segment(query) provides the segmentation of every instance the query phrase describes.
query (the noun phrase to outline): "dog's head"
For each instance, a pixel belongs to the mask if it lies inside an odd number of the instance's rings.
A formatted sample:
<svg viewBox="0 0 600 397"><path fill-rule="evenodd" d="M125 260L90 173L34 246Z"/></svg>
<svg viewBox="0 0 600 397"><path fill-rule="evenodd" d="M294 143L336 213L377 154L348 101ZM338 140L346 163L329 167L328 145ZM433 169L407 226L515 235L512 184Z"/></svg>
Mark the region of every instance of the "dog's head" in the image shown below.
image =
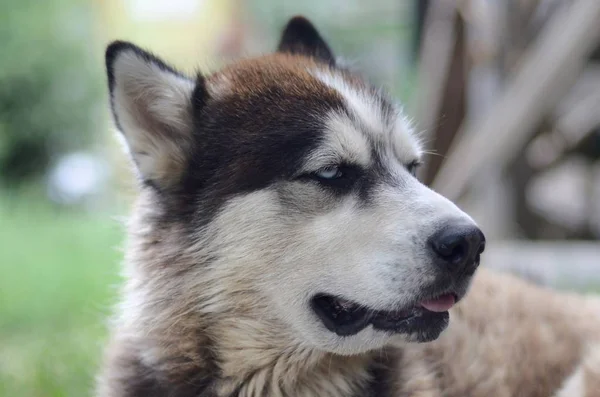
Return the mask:
<svg viewBox="0 0 600 397"><path fill-rule="evenodd" d="M153 195L163 223L176 223L190 236L181 249L202 251L202 261L210 257L211 264L197 262L197 266L220 275L223 293L229 293L263 308L264 321L278 321L301 342L325 351L349 354L380 347L395 340L424 341L435 340L448 323L448 309L465 294L484 247L484 237L471 218L446 199L420 183L414 175L423 158L418 139L400 108L384 95L356 75L337 65L331 50L307 19L296 17L286 25L276 54L237 62L213 74L190 79L152 55L129 43L115 42L107 50L107 66L113 111L145 190ZM201 298L205 291L194 291Z"/></svg>

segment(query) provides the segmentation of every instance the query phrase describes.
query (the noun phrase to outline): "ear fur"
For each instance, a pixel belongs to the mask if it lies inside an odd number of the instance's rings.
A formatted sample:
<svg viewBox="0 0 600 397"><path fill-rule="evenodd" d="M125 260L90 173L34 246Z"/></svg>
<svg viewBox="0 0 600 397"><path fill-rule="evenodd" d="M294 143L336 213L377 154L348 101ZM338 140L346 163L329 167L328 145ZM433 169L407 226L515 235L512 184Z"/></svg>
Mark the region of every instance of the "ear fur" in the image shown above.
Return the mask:
<svg viewBox="0 0 600 397"><path fill-rule="evenodd" d="M192 94L200 85L203 89L204 80L200 77L195 81L183 75L153 55L128 42L117 41L110 44L106 51L106 64L112 111L117 126L124 136L129 152L141 178L145 183L162 188L168 188L178 181L187 162L187 155L192 144L193 127Z"/></svg>
<svg viewBox="0 0 600 397"><path fill-rule="evenodd" d="M320 61L334 65L335 61L334 55L330 48L314 26L309 20L301 16L294 16L287 24L283 31L278 48L279 52L298 54L312 57Z"/></svg>

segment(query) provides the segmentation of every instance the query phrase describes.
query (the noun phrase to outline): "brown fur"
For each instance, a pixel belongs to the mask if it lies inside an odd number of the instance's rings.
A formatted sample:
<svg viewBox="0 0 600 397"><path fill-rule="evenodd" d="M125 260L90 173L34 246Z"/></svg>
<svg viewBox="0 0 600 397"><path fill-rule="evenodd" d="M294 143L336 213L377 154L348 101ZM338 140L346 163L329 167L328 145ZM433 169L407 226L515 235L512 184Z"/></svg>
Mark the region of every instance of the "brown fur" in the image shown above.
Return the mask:
<svg viewBox="0 0 600 397"><path fill-rule="evenodd" d="M335 101L341 99L339 93L321 83L310 74L308 70L317 68L321 69L328 67L310 58L284 53L275 53L256 58L244 59L229 65L209 77L209 84L213 87L211 94L218 96L220 92L244 101L248 96L265 94L265 91L277 87L289 94L288 101L299 97L304 98L320 98L335 97Z"/></svg>

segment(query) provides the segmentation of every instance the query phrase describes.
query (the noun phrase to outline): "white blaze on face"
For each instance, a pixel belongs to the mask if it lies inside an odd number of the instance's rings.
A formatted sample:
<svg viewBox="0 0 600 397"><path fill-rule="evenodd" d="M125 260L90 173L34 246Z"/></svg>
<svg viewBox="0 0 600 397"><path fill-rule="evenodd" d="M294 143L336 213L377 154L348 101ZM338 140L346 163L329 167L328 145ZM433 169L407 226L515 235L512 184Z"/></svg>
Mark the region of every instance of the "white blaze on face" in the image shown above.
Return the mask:
<svg viewBox="0 0 600 397"><path fill-rule="evenodd" d="M305 161L305 167L310 170L316 170L322 167L343 163L348 164L355 164L366 168L373 162L372 155L371 145L364 133L344 115L337 113L332 113L327 117L326 124L324 142L318 149L311 153Z"/></svg>
<svg viewBox="0 0 600 397"><path fill-rule="evenodd" d="M422 152L420 142L413 129L409 120L397 106L393 107L392 112L384 112L383 99L373 94L372 90L362 87L358 87L347 82L342 75L333 71L317 70L311 73L323 83L335 90L343 97L348 111L355 117L351 120L347 115L335 114L329 115L328 119L329 131L336 132L340 135L348 135L355 136L357 130L364 136L369 136L372 144L377 142L379 149L390 150L392 155L402 162L409 162L420 158ZM359 149L368 152L372 150L370 146Z"/></svg>
<svg viewBox="0 0 600 397"><path fill-rule="evenodd" d="M390 145L396 158L401 160L416 159L421 159L422 155L422 146L419 138L416 134L409 119L399 110L394 121L394 125L391 131L390 138Z"/></svg>
<svg viewBox="0 0 600 397"><path fill-rule="evenodd" d="M389 130L388 121L383 115L381 103L380 99L363 90L360 90L346 81L341 74L332 71L316 70L312 74L326 85L335 90L343 97L349 110L355 114L357 118L364 127L373 133L382 133Z"/></svg>

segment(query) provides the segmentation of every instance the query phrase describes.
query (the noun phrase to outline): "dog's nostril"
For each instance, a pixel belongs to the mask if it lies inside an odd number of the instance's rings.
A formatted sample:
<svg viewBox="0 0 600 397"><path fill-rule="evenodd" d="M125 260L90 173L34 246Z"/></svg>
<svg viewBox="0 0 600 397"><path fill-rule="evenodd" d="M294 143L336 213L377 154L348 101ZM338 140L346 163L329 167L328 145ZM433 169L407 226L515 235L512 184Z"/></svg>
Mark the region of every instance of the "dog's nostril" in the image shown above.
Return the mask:
<svg viewBox="0 0 600 397"><path fill-rule="evenodd" d="M452 262L457 262L461 260L464 256L465 255L467 250L465 246L464 242L461 242L452 249L447 259Z"/></svg>
<svg viewBox="0 0 600 397"><path fill-rule="evenodd" d="M486 244L485 239L484 237L479 245L479 247L477 251L477 254L482 254L484 252Z"/></svg>
<svg viewBox="0 0 600 397"><path fill-rule="evenodd" d="M449 235L443 237L439 239L434 239L432 242L432 246L435 252L443 259L447 261L452 263L456 262L461 261L467 250L466 246L468 242L460 236Z"/></svg>
<svg viewBox="0 0 600 397"><path fill-rule="evenodd" d="M458 225L448 225L433 235L430 240L430 245L436 256L438 258L437 263L442 266L447 270L455 272L460 272L467 266L477 266L478 258L485 248L485 238L482 233L477 227L470 225L456 224Z"/></svg>

